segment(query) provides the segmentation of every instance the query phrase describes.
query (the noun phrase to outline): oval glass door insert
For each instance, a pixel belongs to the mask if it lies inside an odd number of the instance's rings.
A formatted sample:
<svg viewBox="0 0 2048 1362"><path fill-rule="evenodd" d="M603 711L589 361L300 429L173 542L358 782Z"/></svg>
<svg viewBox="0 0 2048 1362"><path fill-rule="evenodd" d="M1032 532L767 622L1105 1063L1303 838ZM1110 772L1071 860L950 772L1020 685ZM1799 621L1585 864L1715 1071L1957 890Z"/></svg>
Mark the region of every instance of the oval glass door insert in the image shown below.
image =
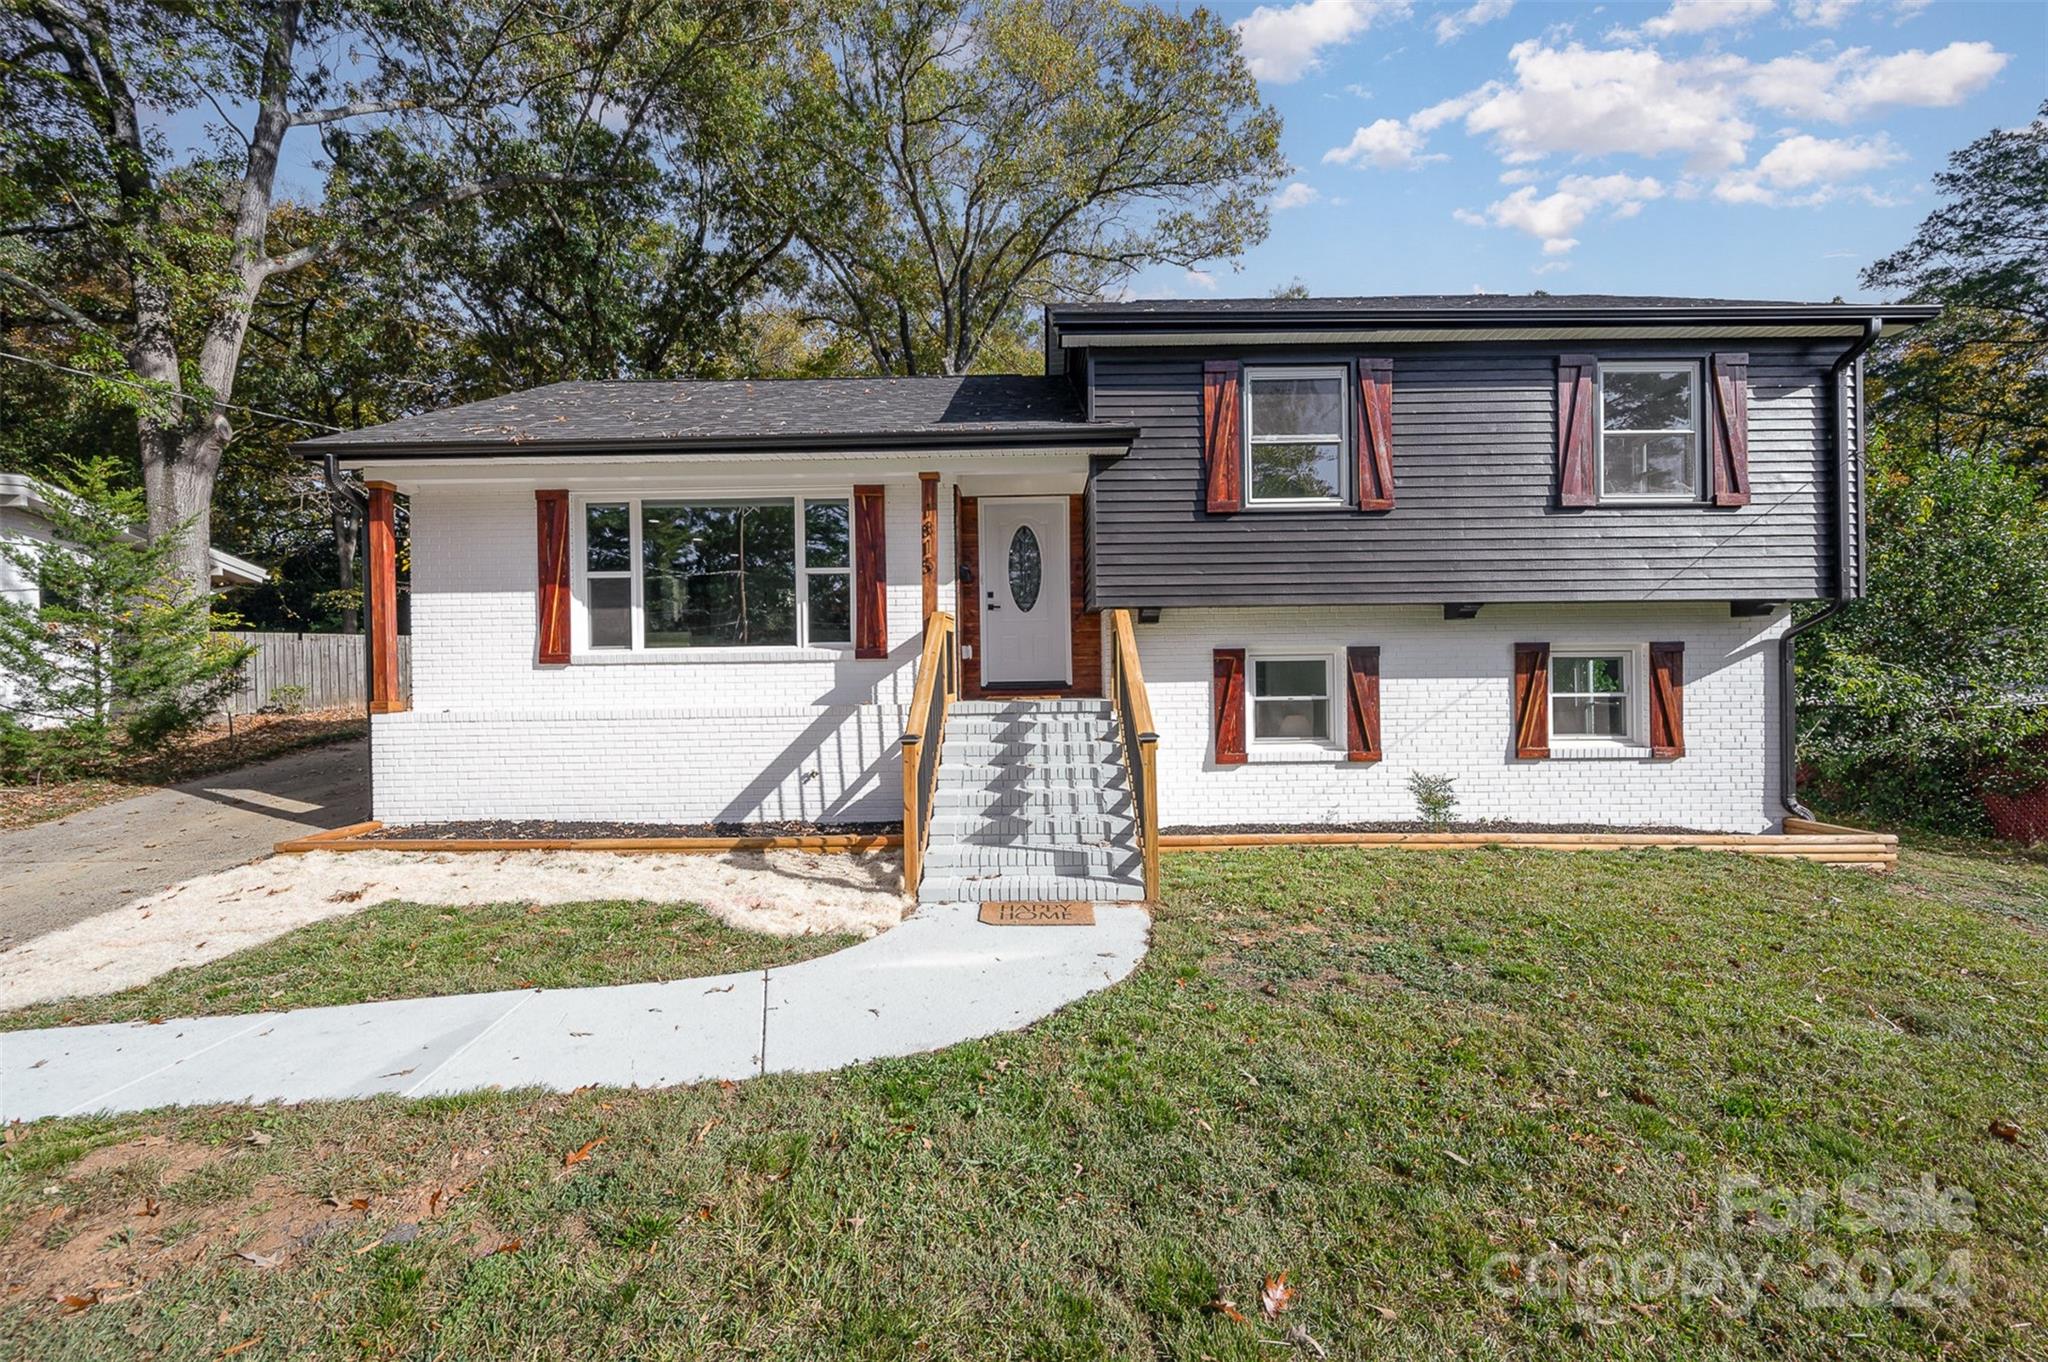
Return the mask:
<svg viewBox="0 0 2048 1362"><path fill-rule="evenodd" d="M1042 581L1042 557L1037 537L1029 526L1018 526L1009 545L1008 568L1010 591L1017 608L1028 613L1035 605L1040 595Z"/></svg>

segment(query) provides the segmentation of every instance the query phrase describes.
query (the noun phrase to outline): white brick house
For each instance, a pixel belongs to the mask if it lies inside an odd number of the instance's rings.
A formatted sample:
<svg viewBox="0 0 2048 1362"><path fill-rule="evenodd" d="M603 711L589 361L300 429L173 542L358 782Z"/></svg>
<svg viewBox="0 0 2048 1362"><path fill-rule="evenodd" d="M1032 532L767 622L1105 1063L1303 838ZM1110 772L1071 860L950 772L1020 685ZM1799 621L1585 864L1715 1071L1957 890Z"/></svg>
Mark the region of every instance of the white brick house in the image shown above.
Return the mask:
<svg viewBox="0 0 2048 1362"><path fill-rule="evenodd" d="M306 443L304 452L364 475L387 555L394 498L408 498L412 552L413 701L373 706L374 815L389 824L503 818L664 824L891 823L905 817L905 727L933 735L926 764L946 767L931 837L980 849L940 870L989 863L978 892L1075 891L1085 877L1116 879L1131 832L1113 638L1132 640L1157 730L1156 806L1165 826L1380 824L1414 819L1413 773L1451 777L1461 820L1767 832L1788 812L1782 663L1793 603L1861 592L1860 354L1881 327L1923 321L1928 309L1650 299L1492 297L1093 305L1051 311L1047 376L727 383L567 384ZM955 718L913 710L930 612L950 644ZM391 569L372 556L373 615L390 619Z"/></svg>

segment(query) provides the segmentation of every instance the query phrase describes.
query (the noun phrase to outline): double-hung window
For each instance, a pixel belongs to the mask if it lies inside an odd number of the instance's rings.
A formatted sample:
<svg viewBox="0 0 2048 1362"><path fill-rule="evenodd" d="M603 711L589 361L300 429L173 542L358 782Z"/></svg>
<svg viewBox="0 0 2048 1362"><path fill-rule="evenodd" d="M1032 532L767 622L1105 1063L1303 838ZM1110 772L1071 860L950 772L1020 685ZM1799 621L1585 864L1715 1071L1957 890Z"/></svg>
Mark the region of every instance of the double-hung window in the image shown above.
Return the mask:
<svg viewBox="0 0 2048 1362"><path fill-rule="evenodd" d="M1601 500L1699 500L1701 493L1701 402L1699 365L1687 362L1631 362L1603 362L1600 372L1600 412L1599 486Z"/></svg>
<svg viewBox="0 0 2048 1362"><path fill-rule="evenodd" d="M1338 367L1248 367L1244 377L1248 455L1245 468L1247 505L1308 506L1343 505L1347 496L1348 405L1346 371Z"/></svg>
<svg viewBox="0 0 2048 1362"><path fill-rule="evenodd" d="M584 500L580 522L580 591L584 646L593 652L750 647L836 646L850 644L853 634L851 504L847 497L735 499L649 498Z"/></svg>
<svg viewBox="0 0 2048 1362"><path fill-rule="evenodd" d="M1552 744L1593 748L1636 748L1646 744L1646 651L1635 645L1553 648L1549 694Z"/></svg>
<svg viewBox="0 0 2048 1362"><path fill-rule="evenodd" d="M1333 741L1332 718L1332 659L1327 656L1254 656L1251 660L1251 740L1260 744L1330 745Z"/></svg>

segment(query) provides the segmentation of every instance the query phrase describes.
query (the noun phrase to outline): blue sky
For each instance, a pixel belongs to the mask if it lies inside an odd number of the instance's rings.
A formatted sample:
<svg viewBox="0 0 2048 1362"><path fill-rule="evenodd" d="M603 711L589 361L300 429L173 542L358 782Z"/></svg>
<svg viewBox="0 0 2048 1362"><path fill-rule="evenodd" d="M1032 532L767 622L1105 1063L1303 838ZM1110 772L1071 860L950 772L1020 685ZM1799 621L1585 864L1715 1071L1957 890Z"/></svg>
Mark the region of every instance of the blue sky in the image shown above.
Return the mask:
<svg viewBox="0 0 2048 1362"><path fill-rule="evenodd" d="M1150 270L1131 287L1138 297L1255 296L1297 278L1321 295L1495 291L1608 292L1803 299L1868 298L1856 281L1864 265L1905 243L1935 201L1930 178L1951 151L1993 127L2024 125L2048 92L2048 5L2036 0L1663 0L1635 5L1476 0L1438 5L1390 0L1314 0L1256 5L1226 1L1213 7L1235 23L1265 94L1285 118L1284 148L1297 170L1273 211L1271 236L1240 267Z"/></svg>
<svg viewBox="0 0 2048 1362"><path fill-rule="evenodd" d="M1906 243L1935 200L1930 179L1952 151L1994 126L2022 126L2048 94L2048 0L1668 0L1586 5L1549 0L1209 0L1238 30L1263 91L1285 118L1284 147L1296 171L1274 206L1270 238L1239 262L1146 271L1129 285L1132 297L1258 296L1298 278L1319 295L1547 290L1801 299L1868 298L1856 281L1864 265ZM319 197L318 140L303 129L288 139L280 186L288 196ZM202 143L211 114L194 108L168 121L174 143Z"/></svg>

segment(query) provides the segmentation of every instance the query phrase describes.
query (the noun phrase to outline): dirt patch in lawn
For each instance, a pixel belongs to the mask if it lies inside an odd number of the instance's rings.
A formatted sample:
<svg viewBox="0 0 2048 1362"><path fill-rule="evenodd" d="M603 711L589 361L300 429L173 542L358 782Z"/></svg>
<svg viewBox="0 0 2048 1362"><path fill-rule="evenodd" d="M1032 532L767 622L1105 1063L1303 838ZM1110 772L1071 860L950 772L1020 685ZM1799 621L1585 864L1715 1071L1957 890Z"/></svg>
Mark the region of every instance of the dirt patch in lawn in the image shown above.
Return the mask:
<svg viewBox="0 0 2048 1362"><path fill-rule="evenodd" d="M375 1192L343 1188L316 1196L280 1174L264 1173L227 1198L207 1198L182 1185L198 1171L257 1153L254 1149L224 1148L154 1136L94 1150L47 1187L45 1202L22 1218L0 1244L0 1306L34 1303L56 1315L74 1314L129 1297L172 1270L212 1260L238 1270L262 1273L288 1267L338 1235L351 1253L438 1236L459 1240L473 1257L506 1250L515 1243L474 1215L443 1223L490 1161L487 1152L457 1150L433 1177Z"/></svg>
<svg viewBox="0 0 2048 1362"><path fill-rule="evenodd" d="M455 907L499 903L560 904L605 901L694 904L729 926L776 936L837 935L871 936L901 921L906 905L900 891L901 857L891 853L839 855L791 851L735 852L711 855L520 851L496 853L363 851L275 857L196 879L0 953L0 1010L66 998L115 992L270 941L296 928L389 902Z"/></svg>

